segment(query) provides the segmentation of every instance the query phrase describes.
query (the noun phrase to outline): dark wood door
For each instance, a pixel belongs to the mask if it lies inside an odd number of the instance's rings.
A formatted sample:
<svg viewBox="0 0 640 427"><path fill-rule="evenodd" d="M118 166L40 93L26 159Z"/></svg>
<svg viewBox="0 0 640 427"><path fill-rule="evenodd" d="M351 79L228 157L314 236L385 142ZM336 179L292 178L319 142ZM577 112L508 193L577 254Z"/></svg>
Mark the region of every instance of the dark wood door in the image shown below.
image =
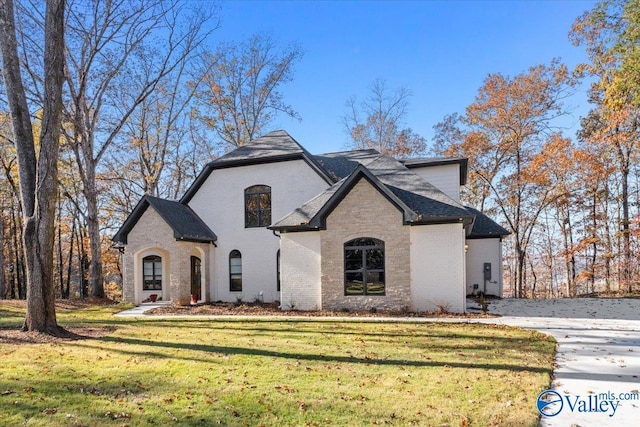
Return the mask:
<svg viewBox="0 0 640 427"><path fill-rule="evenodd" d="M201 300L201 259L195 256L191 256L191 294L196 295L198 300Z"/></svg>

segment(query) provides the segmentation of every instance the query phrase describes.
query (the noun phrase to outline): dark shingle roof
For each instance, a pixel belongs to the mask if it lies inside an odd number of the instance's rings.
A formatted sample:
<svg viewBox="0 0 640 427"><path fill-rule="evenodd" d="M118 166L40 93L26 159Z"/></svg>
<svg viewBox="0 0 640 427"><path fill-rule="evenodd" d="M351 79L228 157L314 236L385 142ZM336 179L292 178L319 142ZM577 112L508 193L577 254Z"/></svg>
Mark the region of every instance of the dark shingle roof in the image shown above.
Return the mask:
<svg viewBox="0 0 640 427"><path fill-rule="evenodd" d="M313 156L309 153L293 138L286 131L277 130L260 137L248 144L238 148L208 163L181 199L180 203L188 203L213 171L212 170L240 166L302 159L323 178L329 184L336 182L328 176L323 168L317 164Z"/></svg>
<svg viewBox="0 0 640 427"><path fill-rule="evenodd" d="M511 234L508 230L498 224L479 210L467 206L466 208L476 216L474 224L470 234L467 238L483 238L502 237Z"/></svg>
<svg viewBox="0 0 640 427"><path fill-rule="evenodd" d="M336 182L348 176L359 164L368 165L379 153L375 150L368 149L370 150L358 150L323 154L313 156L317 164L321 166L332 179Z"/></svg>
<svg viewBox="0 0 640 427"><path fill-rule="evenodd" d="M405 214L405 223L461 222L471 224L473 216L464 206L449 197L432 185L391 157L381 154L374 150L357 150L359 151L332 153L315 156L317 163L327 170L328 174L335 179L341 179L337 183L273 225L273 229L290 230L298 228L323 228L325 218L333 208L333 204L339 203L346 194L360 178L365 178L380 191Z"/></svg>
<svg viewBox="0 0 640 427"><path fill-rule="evenodd" d="M219 166L230 163L235 164L239 162L247 162L253 160L258 160L263 161L266 159L271 159L281 157L300 157L305 151L286 131L278 130L266 134L254 140L250 143L240 147L210 162L211 165Z"/></svg>
<svg viewBox="0 0 640 427"><path fill-rule="evenodd" d="M181 240L201 242L213 242L217 240L217 236L200 218L190 207L179 202L171 201L150 196L144 196L112 239L113 241L126 244L128 234L138 221L149 206L152 206L156 211L171 228L174 232L174 236L177 240Z"/></svg>

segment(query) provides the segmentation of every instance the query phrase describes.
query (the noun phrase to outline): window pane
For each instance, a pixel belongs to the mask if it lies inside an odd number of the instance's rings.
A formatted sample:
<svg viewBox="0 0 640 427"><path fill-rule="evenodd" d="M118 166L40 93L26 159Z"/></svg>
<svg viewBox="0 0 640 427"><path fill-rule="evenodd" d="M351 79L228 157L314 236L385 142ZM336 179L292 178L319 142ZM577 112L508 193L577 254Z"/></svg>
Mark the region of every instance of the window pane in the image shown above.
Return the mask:
<svg viewBox="0 0 640 427"><path fill-rule="evenodd" d="M345 295L385 295L385 277L384 242L374 238L363 237L354 239L344 244L345 268Z"/></svg>
<svg viewBox="0 0 640 427"><path fill-rule="evenodd" d="M260 222L260 226L267 226L271 224L271 211L270 209L266 209L261 211Z"/></svg>
<svg viewBox="0 0 640 427"><path fill-rule="evenodd" d="M353 273L346 273L345 293L348 295L360 295L364 293L364 288L362 278L363 280L363 276L361 272L355 272Z"/></svg>
<svg viewBox="0 0 640 427"><path fill-rule="evenodd" d="M241 276L231 275L230 286L230 290L233 291L242 291L242 280Z"/></svg>
<svg viewBox="0 0 640 427"><path fill-rule="evenodd" d="M366 265L367 269L384 269L384 252L382 248L376 248L372 249L368 249L366 252Z"/></svg>
<svg viewBox="0 0 640 427"><path fill-rule="evenodd" d="M385 294L384 271L378 272L367 272L367 285L366 294Z"/></svg>
<svg viewBox="0 0 640 427"><path fill-rule="evenodd" d="M245 204L246 202L246 210L257 210L258 208L259 195L257 194L247 194Z"/></svg>
<svg viewBox="0 0 640 427"><path fill-rule="evenodd" d="M255 185L245 189L245 227L264 227L271 224L271 187L264 185Z"/></svg>
<svg viewBox="0 0 640 427"><path fill-rule="evenodd" d="M362 251L358 249L345 249L345 270L347 271L354 270L358 270L362 269Z"/></svg>
<svg viewBox="0 0 640 427"><path fill-rule="evenodd" d="M153 263L151 262L145 261L144 264L143 273L145 276L149 276L153 275Z"/></svg>
<svg viewBox="0 0 640 427"><path fill-rule="evenodd" d="M230 291L242 291L242 261L241 254L238 250L234 250L230 252L229 259Z"/></svg>
<svg viewBox="0 0 640 427"><path fill-rule="evenodd" d="M154 262L154 274L158 279L161 278L162 274L162 264L160 260Z"/></svg>
<svg viewBox="0 0 640 427"><path fill-rule="evenodd" d="M369 238L358 238L350 241L346 243L346 246L374 246L379 244L383 242L380 241L375 239Z"/></svg>
<svg viewBox="0 0 640 427"><path fill-rule="evenodd" d="M242 259L240 258L230 258L230 273L233 274L241 274L242 272Z"/></svg>
<svg viewBox="0 0 640 427"><path fill-rule="evenodd" d="M258 211L256 210L248 210L246 213L246 227L256 227L259 225L258 216Z"/></svg>
<svg viewBox="0 0 640 427"><path fill-rule="evenodd" d="M260 206L259 204L260 209L270 209L271 205L271 194L269 193L261 193L260 195L259 193Z"/></svg>
<svg viewBox="0 0 640 427"><path fill-rule="evenodd" d="M162 259L158 256L149 256L144 258L143 259L143 290L162 290Z"/></svg>
<svg viewBox="0 0 640 427"><path fill-rule="evenodd" d="M234 291L232 292L238 291L242 291L242 282L240 278L240 280L236 280L232 279L231 284L230 291Z"/></svg>

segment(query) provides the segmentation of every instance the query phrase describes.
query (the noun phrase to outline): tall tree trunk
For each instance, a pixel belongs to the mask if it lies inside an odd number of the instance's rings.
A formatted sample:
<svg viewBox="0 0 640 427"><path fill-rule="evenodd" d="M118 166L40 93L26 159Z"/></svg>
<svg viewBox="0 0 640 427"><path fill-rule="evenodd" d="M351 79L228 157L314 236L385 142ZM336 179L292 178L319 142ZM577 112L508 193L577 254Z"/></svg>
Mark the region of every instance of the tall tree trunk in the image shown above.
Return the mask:
<svg viewBox="0 0 640 427"><path fill-rule="evenodd" d="M61 200L58 194L58 202L56 227L57 231L57 262L58 260L57 267L58 283L60 290L60 294L61 298L66 298L64 291L64 258L62 244L62 217Z"/></svg>
<svg viewBox="0 0 640 427"><path fill-rule="evenodd" d="M611 268L613 253L613 243L612 234L610 229L609 206L608 200L610 192L608 188L603 199L604 201L604 219L606 238L605 270L605 280L607 289L611 289L612 266Z"/></svg>
<svg viewBox="0 0 640 427"><path fill-rule="evenodd" d="M5 246L4 241L5 243L4 232L4 219L0 214L0 242L2 242L2 245L0 245L0 299L5 299L7 291L6 285L5 266Z"/></svg>
<svg viewBox="0 0 640 427"><path fill-rule="evenodd" d="M519 241L516 241L516 248L517 260L516 269L517 291L517 298L525 298L524 285L525 280L524 275L526 252L522 248ZM519 235L515 237L518 239Z"/></svg>
<svg viewBox="0 0 640 427"><path fill-rule="evenodd" d="M593 201L591 213L592 219L592 224L591 237L593 241L592 246L591 262L590 271L590 278L592 292L595 292L596 270L597 256L598 252L597 227L597 188L593 188ZM609 292L610 290L609 282L607 280L606 285L606 291Z"/></svg>
<svg viewBox="0 0 640 427"><path fill-rule="evenodd" d="M71 294L70 289L71 291L71 280L72 268L74 252L74 240L76 232L76 222L75 217L72 220L72 226L70 234L69 251L66 279L66 286L64 289L64 293L66 296L66 298L70 298Z"/></svg>
<svg viewBox="0 0 640 427"><path fill-rule="evenodd" d="M22 239L22 226L16 213L16 209L12 209L10 219L10 235L12 236L11 249L12 265L10 270L11 276L9 294L10 299L22 299L24 293L22 289L23 285L23 281L22 279L24 276L23 271L24 261L23 263L24 252L21 245Z"/></svg>
<svg viewBox="0 0 640 427"><path fill-rule="evenodd" d="M622 216L621 220L622 224L623 250L622 281L623 286L625 286L627 292L632 292L631 269L631 256L630 233L629 227L630 223L629 216L629 191L628 187L629 173L628 161L625 164L621 169L622 187Z"/></svg>
<svg viewBox="0 0 640 427"><path fill-rule="evenodd" d="M97 161L94 155L94 136L90 130L84 130L82 124L86 119L88 108L82 98L79 102L80 106L77 113L76 122L80 124L76 125L76 133L81 136L82 143L74 145L75 153L83 186L82 192L87 203L85 218L89 240L89 294L94 297L103 298L104 294L100 229L99 222L98 193L96 177ZM83 297L89 295L82 291Z"/></svg>
<svg viewBox="0 0 640 427"><path fill-rule="evenodd" d="M2 53L3 74L14 134L18 160L24 222L24 248L27 265L27 310L23 330L46 332L54 334L60 332L56 320L53 281L54 272L53 262L55 215L57 191L57 171L61 125L63 72L64 68L64 0L48 0L45 13L44 80L44 100L40 139L40 150L37 158L27 101L21 77L15 26L13 0L0 0L0 45Z"/></svg>
<svg viewBox="0 0 640 427"><path fill-rule="evenodd" d="M92 297L101 298L105 296L104 291L101 246L101 240L99 224L97 196L97 191L94 186L91 191L87 195L87 224L90 250L89 271L89 286Z"/></svg>

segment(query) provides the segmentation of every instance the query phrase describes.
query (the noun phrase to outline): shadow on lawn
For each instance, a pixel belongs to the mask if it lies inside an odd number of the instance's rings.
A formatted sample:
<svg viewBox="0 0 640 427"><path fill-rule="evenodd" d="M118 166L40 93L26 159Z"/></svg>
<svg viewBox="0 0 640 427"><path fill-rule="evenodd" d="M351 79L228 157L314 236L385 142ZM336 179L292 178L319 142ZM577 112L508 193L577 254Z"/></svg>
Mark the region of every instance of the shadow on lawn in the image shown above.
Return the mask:
<svg viewBox="0 0 640 427"><path fill-rule="evenodd" d="M266 336L282 338L294 338L302 334L341 336L363 338L369 342L385 342L386 338L398 339L404 337L414 340L422 338L427 341L441 338L449 340L462 339L481 339L489 342L476 345L460 347L454 340L451 345L439 344L439 348L470 350L476 349L481 350L506 345L520 348L525 337L496 336L490 332L494 329L511 329L511 326L475 323L442 323L389 322L350 322L342 323L324 318L296 320L273 318L275 319L223 319L155 318L119 318L115 317L106 321L100 320L81 322L87 324L120 325L134 326L138 324L143 324L155 327L167 327L193 330L202 329L209 333L214 331L229 332L230 328L249 333L254 336ZM387 331L371 330L380 325L389 330L390 324L397 327ZM454 325L460 328L453 333L449 329ZM542 349L531 347L529 351L542 352ZM371 329L364 330L362 325L367 325ZM531 335L539 333L531 331ZM418 345L424 345L421 341ZM478 334L483 331L487 333Z"/></svg>
<svg viewBox="0 0 640 427"><path fill-rule="evenodd" d="M365 357L345 356L318 354L293 353L252 348L195 344L188 344L109 336L95 339L91 342L100 341L107 343L156 347L169 349L198 351L226 355L241 355L311 361L345 363L353 363L384 366L439 367L446 367L471 369L475 368L482 369L505 370L519 372L523 371L552 374L551 367L547 368L502 364L482 363L440 362L428 360L423 361L396 359L381 359ZM108 350L125 354L153 356L163 358L174 358L206 362L206 360L179 356L175 354L168 355L160 352L132 351L114 348ZM94 347L90 345L74 342L68 344L85 347Z"/></svg>

